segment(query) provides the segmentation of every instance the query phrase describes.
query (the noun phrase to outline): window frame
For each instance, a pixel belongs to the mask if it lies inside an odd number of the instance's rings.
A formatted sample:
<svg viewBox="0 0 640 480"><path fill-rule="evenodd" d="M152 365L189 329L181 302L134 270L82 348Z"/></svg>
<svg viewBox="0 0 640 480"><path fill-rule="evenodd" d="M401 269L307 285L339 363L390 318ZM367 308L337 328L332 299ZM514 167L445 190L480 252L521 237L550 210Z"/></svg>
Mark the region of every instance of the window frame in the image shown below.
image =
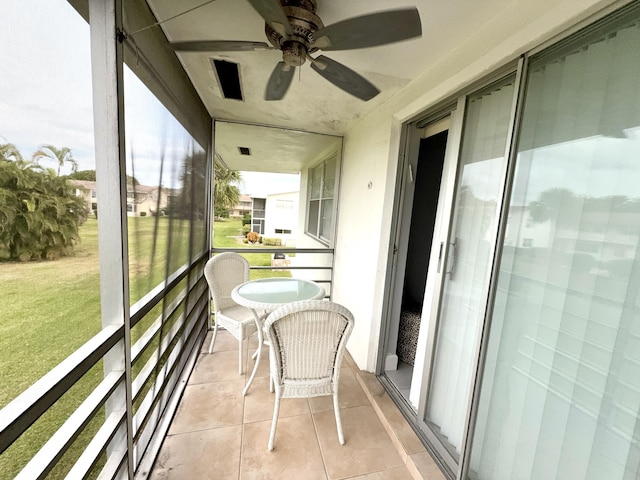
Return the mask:
<svg viewBox="0 0 640 480"><path fill-rule="evenodd" d="M332 243L335 230L336 218L337 196L339 181L339 174L340 168L339 157L337 153L333 153L322 160L310 166L307 171L307 196L306 201L304 231L306 235L323 244L328 246ZM313 193L312 182L314 178L312 172L316 171L321 168L319 191L317 198L312 198ZM330 215L329 222L330 223L328 235L322 233L323 218L327 219L327 214ZM326 195L327 180L331 180L331 173L333 176L333 183L330 195ZM312 217L312 210L311 206L312 202L318 202L317 214ZM333 171L327 175L327 166L333 164ZM315 228L313 231L310 227L311 221L315 221ZM331 202L329 208L325 208L328 201Z"/></svg>

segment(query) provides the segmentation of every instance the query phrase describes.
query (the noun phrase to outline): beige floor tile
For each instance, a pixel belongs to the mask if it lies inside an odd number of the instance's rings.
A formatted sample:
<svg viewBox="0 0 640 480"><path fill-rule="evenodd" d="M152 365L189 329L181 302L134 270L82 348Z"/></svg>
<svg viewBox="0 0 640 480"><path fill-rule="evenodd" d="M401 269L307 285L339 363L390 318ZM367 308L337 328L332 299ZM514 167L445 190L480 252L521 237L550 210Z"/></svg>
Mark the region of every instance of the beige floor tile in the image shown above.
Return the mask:
<svg viewBox="0 0 640 480"><path fill-rule="evenodd" d="M276 480L281 479L326 480L326 476L311 415L302 415L293 417L281 418L278 423L274 451L268 451L267 446L271 424L269 421L245 424L242 445L240 480Z"/></svg>
<svg viewBox="0 0 640 480"><path fill-rule="evenodd" d="M415 470L418 477L427 480L446 480L440 469L428 452L424 451L413 454L409 456L409 461L407 462L407 466L410 470Z"/></svg>
<svg viewBox="0 0 640 480"><path fill-rule="evenodd" d="M330 411L314 413L313 416L326 468L331 479L339 479L376 472L403 465L403 462L372 407L368 405L340 410L346 444L340 445L337 437L334 413Z"/></svg>
<svg viewBox="0 0 640 480"><path fill-rule="evenodd" d="M413 477L409 471L405 466L401 466L385 470L378 472L360 476L352 477L348 480L413 480Z"/></svg>
<svg viewBox="0 0 640 480"><path fill-rule="evenodd" d="M220 428L169 436L164 441L163 446L150 476L151 480L180 480L187 479L191 480L220 479L238 479L239 472L242 431L242 425Z"/></svg>
<svg viewBox="0 0 640 480"><path fill-rule="evenodd" d="M211 354L201 354L189 379L189 384L197 384L214 382L230 380L234 381L240 379L244 381L246 374L240 375L238 372L238 358L237 351L228 351L214 352ZM253 362L249 367L253 368Z"/></svg>
<svg viewBox="0 0 640 480"><path fill-rule="evenodd" d="M379 396L374 399L375 404L380 410L388 428L393 432L392 434L399 442L402 449L408 454L412 454L418 452L425 451L425 447L411 427L409 425L400 411L389 395L386 393L383 395Z"/></svg>
<svg viewBox="0 0 640 480"><path fill-rule="evenodd" d="M255 379L248 394L245 398L244 417L244 423L251 423L260 421L271 420L273 416L274 398L274 393L269 391L269 377L261 377ZM309 404L307 399L297 399L285 398L281 400L279 416L281 418L290 416L310 414Z"/></svg>
<svg viewBox="0 0 640 480"><path fill-rule="evenodd" d="M344 354L344 358L349 366L355 370L359 368L353 359L353 358L349 352L349 351L345 349Z"/></svg>
<svg viewBox="0 0 640 480"><path fill-rule="evenodd" d="M369 401L351 368L345 368L341 367L339 385L339 404L341 409L359 406L370 405ZM309 404L312 412L328 411L329 410L333 411L333 396L323 396L321 397L314 397L309 399Z"/></svg>
<svg viewBox="0 0 640 480"><path fill-rule="evenodd" d="M243 412L243 398L241 392L244 385L244 380L230 381L191 385L187 385L175 417L169 430L169 434L176 434L226 426L242 424Z"/></svg>
<svg viewBox="0 0 640 480"><path fill-rule="evenodd" d="M346 355L342 362L340 402L346 445L340 447L337 437L331 396L308 399L282 399L275 451L266 450L273 411L273 395L268 388L268 347L263 346L263 355L258 374L248 396L242 397L241 392L248 375L237 374L237 342L227 331L219 331L213 354L200 355L152 474L152 479L215 478L252 480L285 478L290 479L327 479L392 480L419 478L430 480L444 480L444 476L420 443L415 443L417 438L374 375L359 371L350 356ZM388 428L397 435L396 443L411 454L401 457L375 411L386 414ZM254 363L250 358L257 344L255 336L249 342L247 364L250 373ZM209 348L210 332L202 350ZM375 405L367 403L372 398Z"/></svg>
<svg viewBox="0 0 640 480"><path fill-rule="evenodd" d="M238 341L228 331L220 329L217 334L215 343L214 344L213 352L228 351L233 351L237 352L238 346ZM209 331L206 337L201 349L201 353L208 353L208 350L212 335L212 331Z"/></svg>
<svg viewBox="0 0 640 480"><path fill-rule="evenodd" d="M359 381L361 382L365 392L373 398L383 395L386 393L382 385L375 375L370 373L361 371L358 374Z"/></svg>

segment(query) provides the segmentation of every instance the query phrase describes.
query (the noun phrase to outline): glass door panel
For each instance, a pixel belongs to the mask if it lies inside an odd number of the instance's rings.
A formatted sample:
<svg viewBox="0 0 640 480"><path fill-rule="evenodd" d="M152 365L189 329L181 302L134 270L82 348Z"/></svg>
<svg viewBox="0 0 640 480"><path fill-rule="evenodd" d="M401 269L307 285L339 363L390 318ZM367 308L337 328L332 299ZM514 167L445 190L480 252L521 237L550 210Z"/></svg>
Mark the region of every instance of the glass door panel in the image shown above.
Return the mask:
<svg viewBox="0 0 640 480"><path fill-rule="evenodd" d="M470 461L469 479L495 479L632 480L640 475L640 234L640 14L637 8L631 21L605 24L589 36L583 33L578 40L532 60L506 228Z"/></svg>
<svg viewBox="0 0 640 480"><path fill-rule="evenodd" d="M459 456L465 427L473 373L477 358L477 343L484 317L492 256L497 228L498 206L501 202L506 168L505 154L514 98L514 75L468 98L464 126L450 231L446 257L441 268L445 269L439 311L435 347L426 407L425 422L456 462Z"/></svg>

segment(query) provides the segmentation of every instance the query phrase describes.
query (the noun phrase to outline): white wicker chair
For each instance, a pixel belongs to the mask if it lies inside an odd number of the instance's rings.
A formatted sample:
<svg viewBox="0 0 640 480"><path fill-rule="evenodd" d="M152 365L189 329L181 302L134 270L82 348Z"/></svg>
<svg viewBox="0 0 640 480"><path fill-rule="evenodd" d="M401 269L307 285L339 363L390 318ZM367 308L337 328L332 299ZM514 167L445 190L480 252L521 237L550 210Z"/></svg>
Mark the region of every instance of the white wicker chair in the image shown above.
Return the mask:
<svg viewBox="0 0 640 480"><path fill-rule="evenodd" d="M338 402L338 393L340 366L345 346L354 325L354 317L345 307L329 301L311 300L287 304L273 311L267 318L264 325L265 339L269 342L271 379L275 387L275 405L268 447L272 451L274 442L281 398L304 398L318 396L333 395L333 403L339 442L344 445L344 440Z"/></svg>
<svg viewBox="0 0 640 480"><path fill-rule="evenodd" d="M209 349L210 354L213 348L219 326L223 327L237 339L239 343L238 351L239 373L243 374L243 341L257 331L253 314L249 309L241 306L232 300L231 293L235 287L249 280L250 265L246 259L237 253L225 252L214 256L205 264L204 273L213 299L214 315L214 327Z"/></svg>

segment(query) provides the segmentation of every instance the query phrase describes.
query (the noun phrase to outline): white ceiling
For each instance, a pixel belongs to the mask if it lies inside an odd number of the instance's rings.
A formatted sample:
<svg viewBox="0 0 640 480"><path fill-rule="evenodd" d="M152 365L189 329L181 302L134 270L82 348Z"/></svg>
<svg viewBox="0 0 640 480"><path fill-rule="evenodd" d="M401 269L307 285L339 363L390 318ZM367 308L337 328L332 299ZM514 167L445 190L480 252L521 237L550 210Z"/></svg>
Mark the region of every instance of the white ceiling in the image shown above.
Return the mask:
<svg viewBox="0 0 640 480"><path fill-rule="evenodd" d="M300 163L298 155L308 156L310 148L316 148L315 142L304 143L294 139L301 137L298 131L285 142L282 131L277 135L263 135L264 130L251 132L245 127L240 131L239 123L267 125L302 131L341 136L356 122L376 108L470 37L494 16L496 11L508 4L511 0L486 0L482 2L471 0L317 0L317 13L325 25L356 16L385 10L416 6L421 16L423 34L420 38L383 46L347 51L327 52L327 56L351 68L382 90L379 95L367 102L357 99L339 89L314 72L307 63L297 70L293 83L283 100L267 102L263 98L266 85L273 68L282 58L279 50L218 53L177 53L179 58L212 117L219 121L231 121L216 134L216 149L230 168L240 168L244 170L274 168L275 164L257 159L237 158L234 151L239 146L246 146L257 152L272 151L270 158L278 158L280 167L285 162L294 162L296 169ZM170 42L198 40L241 40L266 42L263 20L246 0L216 0L193 11L164 22L161 26ZM223 98L211 65L211 58L225 59L239 64L244 101ZM147 0L158 20L162 21L202 4L204 0ZM278 149L288 143L299 147L283 152Z"/></svg>

